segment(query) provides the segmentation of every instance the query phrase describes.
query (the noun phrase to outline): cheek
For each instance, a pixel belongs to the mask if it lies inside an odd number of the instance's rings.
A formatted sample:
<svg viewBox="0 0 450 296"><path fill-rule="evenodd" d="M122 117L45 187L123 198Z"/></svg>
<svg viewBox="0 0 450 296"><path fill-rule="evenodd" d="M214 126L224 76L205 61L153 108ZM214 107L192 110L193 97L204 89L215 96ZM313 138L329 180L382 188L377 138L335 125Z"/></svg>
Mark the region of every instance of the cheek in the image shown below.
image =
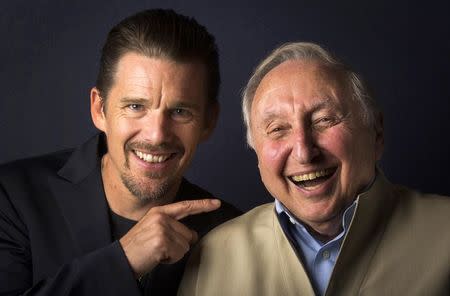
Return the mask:
<svg viewBox="0 0 450 296"><path fill-rule="evenodd" d="M288 146L284 143L274 142L268 142L262 144L260 149L257 150L258 160L258 165L261 171L261 174L268 172L272 174L277 174L277 175L282 173L286 162L289 150Z"/></svg>
<svg viewBox="0 0 450 296"><path fill-rule="evenodd" d="M109 122L107 131L115 136L120 138L124 137L127 138L135 134L140 131L144 123L139 120L140 119L126 118L117 118Z"/></svg>
<svg viewBox="0 0 450 296"><path fill-rule="evenodd" d="M202 130L200 126L179 126L173 125L175 126L170 127L172 138L176 141L180 142L181 145L187 150L191 151L195 151L197 147L197 146L200 142Z"/></svg>
<svg viewBox="0 0 450 296"><path fill-rule="evenodd" d="M352 144L351 135L349 131L345 129L334 129L336 130L331 130L325 134L321 135L319 139L318 144L321 149L326 151L326 153L331 155L341 161L345 161L347 159L351 158L353 153L352 154L353 148L355 143Z"/></svg>

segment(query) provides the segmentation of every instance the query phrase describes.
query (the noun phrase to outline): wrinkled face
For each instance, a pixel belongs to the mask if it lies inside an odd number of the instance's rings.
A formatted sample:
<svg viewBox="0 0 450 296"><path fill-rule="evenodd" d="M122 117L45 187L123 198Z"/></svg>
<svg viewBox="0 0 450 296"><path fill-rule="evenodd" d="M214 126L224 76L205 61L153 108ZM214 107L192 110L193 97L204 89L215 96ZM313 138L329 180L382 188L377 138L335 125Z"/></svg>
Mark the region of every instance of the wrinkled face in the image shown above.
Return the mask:
<svg viewBox="0 0 450 296"><path fill-rule="evenodd" d="M94 109L101 96L94 88L91 98L94 124L106 134L108 150L104 158L104 172L114 180L124 185L130 192L141 200L156 200L164 197L167 193L176 191L183 174L191 160L199 142L207 138L212 128L212 120L206 120L207 97L206 72L203 65L195 63L179 63L164 59L148 57L134 53L127 53L119 61L113 85L103 106L99 112Z"/></svg>
<svg viewBox="0 0 450 296"><path fill-rule="evenodd" d="M254 148L258 158L258 164L262 181L273 196L279 200L298 218L311 226L339 220L343 211L374 177L376 162L382 154L382 135L376 132L374 127L368 127L362 123L360 106L351 99L350 92L341 86L345 85L342 78L314 62L300 61L287 61L272 69L263 79L257 89L252 104L250 116L251 120L250 125Z"/></svg>

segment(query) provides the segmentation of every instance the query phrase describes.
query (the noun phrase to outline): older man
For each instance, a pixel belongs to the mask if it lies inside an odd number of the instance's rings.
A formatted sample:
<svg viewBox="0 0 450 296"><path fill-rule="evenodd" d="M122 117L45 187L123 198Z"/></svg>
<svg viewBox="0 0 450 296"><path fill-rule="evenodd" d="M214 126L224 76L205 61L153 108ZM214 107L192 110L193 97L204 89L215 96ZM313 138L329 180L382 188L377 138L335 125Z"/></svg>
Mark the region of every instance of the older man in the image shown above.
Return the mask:
<svg viewBox="0 0 450 296"><path fill-rule="evenodd" d="M445 227L450 224L450 199L446 197L422 194L403 187L390 184L376 166L383 149L382 117L358 76L319 46L311 43L291 43L281 46L260 63L244 91L243 107L249 145L256 151L262 181L275 199L274 203L263 205L217 228L200 243L194 252L179 290L181 295L449 295L450 273L450 233Z"/></svg>
<svg viewBox="0 0 450 296"><path fill-rule="evenodd" d="M185 263L184 256L196 240L214 226L237 215L237 210L224 202L218 211L210 212L220 207L220 201L211 199L211 194L185 180L183 176L199 143L207 139L214 127L218 112L217 94L220 81L217 48L213 37L193 19L168 10L147 10L125 19L111 30L103 48L96 87L91 90L91 111L93 122L101 133L76 149L14 162L0 167L0 295L175 295Z"/></svg>

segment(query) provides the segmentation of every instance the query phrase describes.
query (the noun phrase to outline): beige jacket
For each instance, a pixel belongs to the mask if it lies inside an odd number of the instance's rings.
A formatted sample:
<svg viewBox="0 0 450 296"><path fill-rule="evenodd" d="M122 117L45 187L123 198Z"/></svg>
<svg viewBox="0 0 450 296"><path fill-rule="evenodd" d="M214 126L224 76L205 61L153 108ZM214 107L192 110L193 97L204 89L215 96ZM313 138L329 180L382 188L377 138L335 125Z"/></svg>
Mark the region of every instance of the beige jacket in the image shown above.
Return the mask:
<svg viewBox="0 0 450 296"><path fill-rule="evenodd" d="M391 185L380 173L376 181L369 191L358 196L357 208L332 274L327 290L325 295L450 295L450 198L436 195L426 195L398 186ZM303 264L283 232L271 203L256 208L245 214L218 227L207 235L199 244L193 253L180 286L178 295L197 296L243 295L247 296L282 295L315 295Z"/></svg>

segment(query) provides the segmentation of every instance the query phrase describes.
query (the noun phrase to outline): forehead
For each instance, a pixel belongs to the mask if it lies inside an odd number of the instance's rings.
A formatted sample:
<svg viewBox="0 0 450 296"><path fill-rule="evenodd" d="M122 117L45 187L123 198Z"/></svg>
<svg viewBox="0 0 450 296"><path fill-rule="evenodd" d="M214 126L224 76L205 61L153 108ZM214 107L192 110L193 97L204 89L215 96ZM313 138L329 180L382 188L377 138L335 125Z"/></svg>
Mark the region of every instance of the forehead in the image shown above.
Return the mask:
<svg viewBox="0 0 450 296"><path fill-rule="evenodd" d="M168 77L175 81L181 80L186 82L190 80L188 77L197 78L202 81L206 80L206 71L205 67L202 63L195 61L178 62L169 58L161 57L151 57L133 52L128 52L121 57L118 62L115 73L115 77L118 81L117 82L131 78L135 78L146 79L151 78L152 75L158 74L164 77ZM179 75L174 76L175 73Z"/></svg>
<svg viewBox="0 0 450 296"><path fill-rule="evenodd" d="M206 86L207 82L206 70L204 65L198 62L177 62L166 58L150 57L133 52L128 52L121 57L118 62L115 70L112 88L119 88L125 91L146 91L163 86L169 91L182 93L187 95L206 96Z"/></svg>
<svg viewBox="0 0 450 296"><path fill-rule="evenodd" d="M346 104L348 95L347 84L341 72L337 71L313 61L307 61L293 60L282 63L267 73L261 81L255 92L254 98L252 104L252 114L257 115L269 108L274 109L282 108L284 104L300 106L302 108L309 108L316 105L325 103L336 104Z"/></svg>

